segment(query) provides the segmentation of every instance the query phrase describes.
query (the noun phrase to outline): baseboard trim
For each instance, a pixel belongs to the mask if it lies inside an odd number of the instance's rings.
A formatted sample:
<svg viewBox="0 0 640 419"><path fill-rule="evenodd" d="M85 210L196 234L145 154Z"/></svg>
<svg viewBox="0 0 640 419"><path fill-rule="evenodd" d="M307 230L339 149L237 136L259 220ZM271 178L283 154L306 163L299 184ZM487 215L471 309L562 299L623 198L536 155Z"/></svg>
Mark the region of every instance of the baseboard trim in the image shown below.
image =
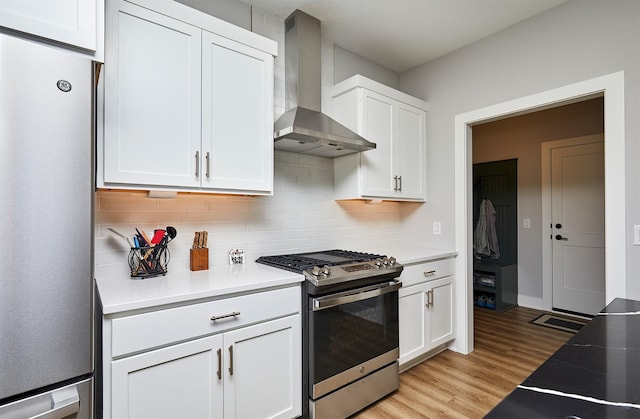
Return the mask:
<svg viewBox="0 0 640 419"><path fill-rule="evenodd" d="M519 294L518 297L518 305L529 308L549 311L544 307L544 303L542 298L533 297Z"/></svg>

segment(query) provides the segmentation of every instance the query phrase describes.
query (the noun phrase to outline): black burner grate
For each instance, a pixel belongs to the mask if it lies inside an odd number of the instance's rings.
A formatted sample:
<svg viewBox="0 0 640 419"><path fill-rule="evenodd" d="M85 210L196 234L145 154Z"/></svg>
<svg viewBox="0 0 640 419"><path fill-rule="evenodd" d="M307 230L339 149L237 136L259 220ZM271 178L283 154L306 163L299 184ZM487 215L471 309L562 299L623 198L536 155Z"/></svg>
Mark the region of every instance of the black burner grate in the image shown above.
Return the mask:
<svg viewBox="0 0 640 419"><path fill-rule="evenodd" d="M385 257L382 255L334 249L334 250L285 255L267 256L259 257L256 262L275 267L299 273L307 269L313 268L315 266L331 266L349 263L364 262Z"/></svg>

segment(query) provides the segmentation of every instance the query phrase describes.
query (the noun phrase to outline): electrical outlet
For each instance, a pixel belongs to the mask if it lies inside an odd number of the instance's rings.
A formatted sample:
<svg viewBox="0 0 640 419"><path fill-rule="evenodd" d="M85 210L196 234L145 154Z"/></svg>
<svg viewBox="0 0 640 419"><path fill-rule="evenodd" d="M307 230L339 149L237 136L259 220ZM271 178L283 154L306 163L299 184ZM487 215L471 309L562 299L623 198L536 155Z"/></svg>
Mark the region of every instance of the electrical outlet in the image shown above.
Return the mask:
<svg viewBox="0 0 640 419"><path fill-rule="evenodd" d="M433 224L433 234L436 235L440 235L441 233L441 222L437 221L434 221Z"/></svg>
<svg viewBox="0 0 640 419"><path fill-rule="evenodd" d="M531 227L531 219L525 218L523 220L523 228L526 229L530 229Z"/></svg>
<svg viewBox="0 0 640 419"><path fill-rule="evenodd" d="M244 249L242 248L236 248L234 249L229 249L229 262L231 265L236 264L244 264L245 262Z"/></svg>

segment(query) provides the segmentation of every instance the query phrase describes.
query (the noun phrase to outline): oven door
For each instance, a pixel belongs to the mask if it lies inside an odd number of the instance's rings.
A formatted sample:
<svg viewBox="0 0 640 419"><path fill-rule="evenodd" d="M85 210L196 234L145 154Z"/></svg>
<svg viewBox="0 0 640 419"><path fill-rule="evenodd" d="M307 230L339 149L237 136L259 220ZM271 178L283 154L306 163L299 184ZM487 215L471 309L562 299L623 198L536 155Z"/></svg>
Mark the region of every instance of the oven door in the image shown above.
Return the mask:
<svg viewBox="0 0 640 419"><path fill-rule="evenodd" d="M400 281L392 281L347 291L318 297L309 297L309 394L312 399L316 399L347 384L363 377L389 364L397 361L399 353L398 290L401 286Z"/></svg>

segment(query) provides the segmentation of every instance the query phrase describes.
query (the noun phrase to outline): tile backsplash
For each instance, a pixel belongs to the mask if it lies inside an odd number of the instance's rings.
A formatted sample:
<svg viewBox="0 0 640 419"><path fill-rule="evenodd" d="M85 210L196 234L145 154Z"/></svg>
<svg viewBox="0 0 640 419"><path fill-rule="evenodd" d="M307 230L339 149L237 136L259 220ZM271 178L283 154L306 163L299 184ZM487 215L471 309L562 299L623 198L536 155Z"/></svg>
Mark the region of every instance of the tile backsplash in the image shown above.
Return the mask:
<svg viewBox="0 0 640 419"><path fill-rule="evenodd" d="M371 205L363 201L333 201L333 159L282 152L275 152L274 196L244 196L179 193L175 199L155 199L147 197L147 192L99 190L96 195L95 238L95 275L129 274L127 259L129 249L127 242L106 229L110 227L126 235L132 235L137 227L151 234L154 229L172 225L178 230L178 236L169 245L170 254L169 271L189 269L189 250L192 244L195 231L208 231L209 266L228 265L228 250L232 248L244 248L246 261L252 261L262 255L299 252L335 248L373 252L398 246L400 242L401 203L387 202Z"/></svg>

